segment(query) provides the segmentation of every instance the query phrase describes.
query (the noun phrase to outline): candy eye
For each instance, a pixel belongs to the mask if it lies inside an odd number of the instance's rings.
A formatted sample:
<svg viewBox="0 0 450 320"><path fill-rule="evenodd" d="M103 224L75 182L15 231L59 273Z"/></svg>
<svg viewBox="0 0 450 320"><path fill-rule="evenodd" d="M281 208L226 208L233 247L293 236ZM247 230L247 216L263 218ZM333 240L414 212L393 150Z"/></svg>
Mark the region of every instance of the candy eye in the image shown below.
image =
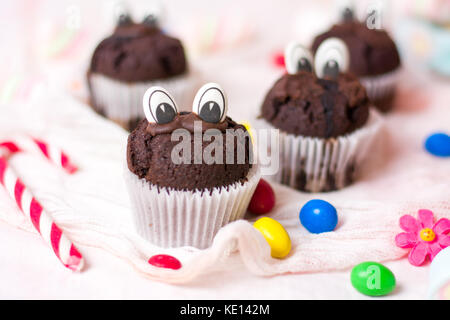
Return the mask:
<svg viewBox="0 0 450 320"><path fill-rule="evenodd" d="M285 60L287 72L290 74L295 74L301 71L312 72L313 68L312 69L313 58L309 50L296 42L292 42L285 48Z"/></svg>
<svg viewBox="0 0 450 320"><path fill-rule="evenodd" d="M151 87L145 92L143 99L143 105L144 113L149 123L165 124L171 122L175 117L177 113L177 108L174 100L168 92L164 89L160 87Z"/></svg>
<svg viewBox="0 0 450 320"><path fill-rule="evenodd" d="M144 14L143 17L143 21L142 23L151 27L154 27L158 25L164 17L164 10L165 12L163 5L158 1L152 1L146 5L146 9Z"/></svg>
<svg viewBox="0 0 450 320"><path fill-rule="evenodd" d="M355 20L354 19L354 12L351 7L347 7L342 10L342 20L346 22Z"/></svg>
<svg viewBox="0 0 450 320"><path fill-rule="evenodd" d="M112 14L111 16L113 20L114 18L113 22L115 26L123 26L131 24L133 22L132 19L130 12L131 12L129 6L123 1L117 0L112 3Z"/></svg>
<svg viewBox="0 0 450 320"><path fill-rule="evenodd" d="M339 73L348 71L349 63L349 53L347 47L343 41L337 38L329 38L322 43L317 50L315 57L315 68L316 74L318 78L326 78L335 79L338 77Z"/></svg>
<svg viewBox="0 0 450 320"><path fill-rule="evenodd" d="M355 20L355 5L353 0L341 0L339 1L338 2L339 10L341 17L342 21L346 22Z"/></svg>
<svg viewBox="0 0 450 320"><path fill-rule="evenodd" d="M158 22L158 18L157 17L155 14L150 14L146 15L143 21L143 25L144 24L148 26L153 27L157 26Z"/></svg>
<svg viewBox="0 0 450 320"><path fill-rule="evenodd" d="M130 14L125 12L120 14L117 21L117 25L121 26L126 25L128 25L132 23L132 20Z"/></svg>
<svg viewBox="0 0 450 320"><path fill-rule="evenodd" d="M203 86L197 93L194 100L193 108L193 112L197 113L202 120L208 122L213 123L217 123L221 122L225 119L227 112L227 100L224 92L218 84L212 83L208 83Z"/></svg>

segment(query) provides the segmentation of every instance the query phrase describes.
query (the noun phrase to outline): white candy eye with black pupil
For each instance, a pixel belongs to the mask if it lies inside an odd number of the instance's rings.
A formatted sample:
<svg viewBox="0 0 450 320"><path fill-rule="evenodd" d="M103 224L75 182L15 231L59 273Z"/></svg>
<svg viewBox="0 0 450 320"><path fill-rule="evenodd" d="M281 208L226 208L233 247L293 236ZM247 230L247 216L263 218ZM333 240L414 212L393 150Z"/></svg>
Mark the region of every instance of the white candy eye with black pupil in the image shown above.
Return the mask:
<svg viewBox="0 0 450 320"><path fill-rule="evenodd" d="M341 15L341 20L345 22L351 21L355 20L355 1L353 0L341 0L337 1L338 8Z"/></svg>
<svg viewBox="0 0 450 320"><path fill-rule="evenodd" d="M193 108L193 112L197 113L200 118L205 122L216 123L222 122L225 118L227 113L227 101L225 93L219 85L214 83L209 83L205 85L198 91L194 100Z"/></svg>
<svg viewBox="0 0 450 320"><path fill-rule="evenodd" d="M142 17L142 23L151 27L155 27L159 25L164 15L164 8L161 2L159 1L147 1L146 8L145 12Z"/></svg>
<svg viewBox="0 0 450 320"><path fill-rule="evenodd" d="M129 13L121 13L119 17L117 23L117 25L122 26L131 24L132 22L131 15L130 17Z"/></svg>
<svg viewBox="0 0 450 320"><path fill-rule="evenodd" d="M351 7L347 7L343 9L342 14L342 20L347 22L348 21L353 21L354 19L354 12Z"/></svg>
<svg viewBox="0 0 450 320"><path fill-rule="evenodd" d="M156 18L158 17L153 14L149 14L144 18L143 23L144 24L148 26L153 27L157 26L158 19Z"/></svg>
<svg viewBox="0 0 450 320"><path fill-rule="evenodd" d="M313 59L311 54L309 50L303 46L296 42L292 42L285 48L285 59L286 69L289 74L295 74L301 71L312 72L313 68L312 63L313 65Z"/></svg>
<svg viewBox="0 0 450 320"><path fill-rule="evenodd" d="M116 1L113 8L113 14L116 24L116 25L121 26L128 25L132 23L132 19L128 5L123 1Z"/></svg>
<svg viewBox="0 0 450 320"><path fill-rule="evenodd" d="M151 87L145 92L143 99L143 105L144 113L149 123L165 124L170 122L174 119L178 112L174 99L171 96L166 90L160 87Z"/></svg>
<svg viewBox="0 0 450 320"><path fill-rule="evenodd" d="M322 43L317 50L315 57L315 71L318 78L336 79L340 73L348 71L349 63L349 53L347 47L343 41L337 38L329 38Z"/></svg>

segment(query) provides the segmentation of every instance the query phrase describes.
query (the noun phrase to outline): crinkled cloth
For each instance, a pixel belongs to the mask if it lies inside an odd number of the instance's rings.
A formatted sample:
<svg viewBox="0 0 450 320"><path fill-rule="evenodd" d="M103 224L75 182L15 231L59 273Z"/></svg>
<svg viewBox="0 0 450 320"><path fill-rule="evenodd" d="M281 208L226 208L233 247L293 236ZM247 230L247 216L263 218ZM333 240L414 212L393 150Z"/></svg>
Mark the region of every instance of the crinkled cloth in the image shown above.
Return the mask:
<svg viewBox="0 0 450 320"><path fill-rule="evenodd" d="M132 225L130 203L122 177L124 165L127 133L113 124L99 117L86 106L68 96L45 93L26 104L0 105L0 138L22 139L28 134L33 134L64 149L80 168L78 173L68 176L37 155L19 154L11 158L11 164L58 223L75 243L102 248L129 262L138 271L152 279L174 283L187 282L214 269L227 268L227 257L231 254L239 254L248 270L259 275L314 272L345 269L365 260L382 261L398 259L406 255L408 251L395 246L394 236L401 231L398 224L399 217L405 214L416 215L418 209L425 208L432 210L437 218L450 217L450 160L431 156L423 150L423 140L431 131L450 129L450 111L447 101L430 101L429 107L416 110L401 110L386 117L384 128L372 149L370 160L356 183L341 191L323 194L307 194L274 184L278 202L270 216L282 223L292 238L292 251L285 260L271 259L270 248L260 233L253 228L251 222L255 217L231 223L219 231L211 248L203 251L191 248L163 249L152 246L135 233ZM336 231L317 235L310 234L299 224L298 211L306 201L319 197L333 203L338 210L339 222ZM0 187L0 218L13 225L35 232L4 191ZM184 266L178 270L159 269L147 263L149 256L166 253L177 257Z"/></svg>

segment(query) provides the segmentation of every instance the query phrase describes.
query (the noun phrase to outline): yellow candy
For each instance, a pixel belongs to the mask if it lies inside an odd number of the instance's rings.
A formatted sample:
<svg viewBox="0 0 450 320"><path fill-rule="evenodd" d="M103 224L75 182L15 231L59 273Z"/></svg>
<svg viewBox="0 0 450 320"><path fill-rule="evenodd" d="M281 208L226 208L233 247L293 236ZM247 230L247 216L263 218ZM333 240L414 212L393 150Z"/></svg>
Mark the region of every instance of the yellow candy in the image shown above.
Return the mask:
<svg viewBox="0 0 450 320"><path fill-rule="evenodd" d="M277 258L282 258L286 257L289 253L291 249L291 241L289 235L282 225L277 221L271 218L263 217L256 221L253 226L262 233L262 234L271 247L271 253L272 257Z"/></svg>
<svg viewBox="0 0 450 320"><path fill-rule="evenodd" d="M249 122L248 122L245 121L241 123L246 129L248 131L251 141L253 141L252 130L251 126Z"/></svg>

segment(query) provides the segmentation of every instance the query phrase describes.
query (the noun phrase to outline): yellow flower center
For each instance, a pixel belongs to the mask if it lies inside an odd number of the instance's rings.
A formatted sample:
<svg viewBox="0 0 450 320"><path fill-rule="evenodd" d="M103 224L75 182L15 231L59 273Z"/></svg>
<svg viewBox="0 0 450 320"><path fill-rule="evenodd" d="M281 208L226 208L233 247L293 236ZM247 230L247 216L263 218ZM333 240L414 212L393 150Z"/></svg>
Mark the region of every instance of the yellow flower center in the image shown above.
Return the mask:
<svg viewBox="0 0 450 320"><path fill-rule="evenodd" d="M433 230L429 228L425 228L420 231L420 238L425 241L430 242L434 240L435 238L435 234Z"/></svg>

